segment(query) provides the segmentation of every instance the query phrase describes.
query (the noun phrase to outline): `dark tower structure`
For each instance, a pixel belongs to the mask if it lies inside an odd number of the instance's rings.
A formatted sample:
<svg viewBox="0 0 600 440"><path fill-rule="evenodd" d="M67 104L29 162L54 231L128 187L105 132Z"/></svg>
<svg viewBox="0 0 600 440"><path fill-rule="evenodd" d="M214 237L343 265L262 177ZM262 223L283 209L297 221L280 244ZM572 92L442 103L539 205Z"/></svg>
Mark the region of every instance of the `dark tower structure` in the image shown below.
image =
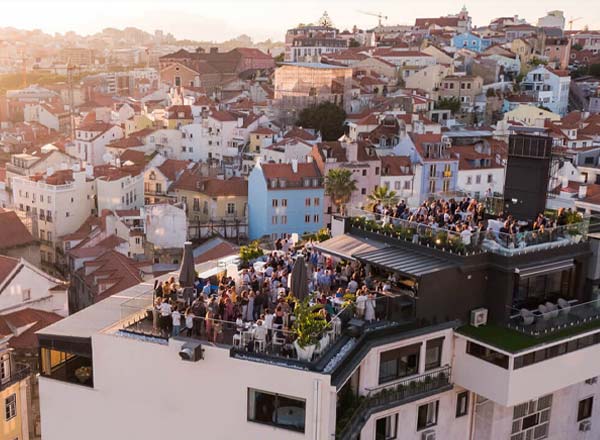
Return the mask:
<svg viewBox="0 0 600 440"><path fill-rule="evenodd" d="M539 212L543 212L545 208L552 160L552 138L543 136L517 134L509 136L508 155L504 192L504 200L505 210L516 218L526 220L533 220Z"/></svg>

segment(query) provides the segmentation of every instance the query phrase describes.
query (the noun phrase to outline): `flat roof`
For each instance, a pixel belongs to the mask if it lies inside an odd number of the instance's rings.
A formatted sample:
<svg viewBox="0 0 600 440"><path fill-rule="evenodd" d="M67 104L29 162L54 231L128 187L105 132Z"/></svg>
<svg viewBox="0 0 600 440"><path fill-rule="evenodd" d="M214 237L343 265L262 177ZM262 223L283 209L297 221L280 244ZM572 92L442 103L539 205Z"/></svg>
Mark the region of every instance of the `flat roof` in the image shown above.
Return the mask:
<svg viewBox="0 0 600 440"><path fill-rule="evenodd" d="M130 314L134 313L137 306L135 300L153 291L155 280L165 281L172 276L178 279L179 271L174 271L155 278L144 281L121 292L117 293L55 323L36 332L36 334L51 336L64 336L88 338L112 326L127 317L122 313L130 308ZM212 268L227 269L220 266L218 259L196 265L196 270L200 273L206 272ZM125 304L130 301L130 305Z"/></svg>
<svg viewBox="0 0 600 440"><path fill-rule="evenodd" d="M321 63L300 62L298 63L282 63L279 65L286 66L292 66L308 68L321 69L351 69L350 67L346 66L341 66L329 64Z"/></svg>

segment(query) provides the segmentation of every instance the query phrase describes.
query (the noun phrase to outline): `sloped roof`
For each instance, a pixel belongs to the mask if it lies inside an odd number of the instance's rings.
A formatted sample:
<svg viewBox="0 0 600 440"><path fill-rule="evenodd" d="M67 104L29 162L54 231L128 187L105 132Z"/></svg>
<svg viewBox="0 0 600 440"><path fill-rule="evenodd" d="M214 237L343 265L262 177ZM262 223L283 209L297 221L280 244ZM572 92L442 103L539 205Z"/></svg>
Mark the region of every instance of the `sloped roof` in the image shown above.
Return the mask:
<svg viewBox="0 0 600 440"><path fill-rule="evenodd" d="M6 211L4 212L0 212L0 249L4 249L31 244L35 242L35 240L27 228L21 221L15 211Z"/></svg>
<svg viewBox="0 0 600 440"><path fill-rule="evenodd" d="M0 255L0 282L4 281L8 276L19 264L20 260L15 258L2 255Z"/></svg>
<svg viewBox="0 0 600 440"><path fill-rule="evenodd" d="M12 348L19 349L34 349L38 347L38 340L35 332L52 324L62 319L62 316L55 313L30 308L26 308L10 313L0 315L0 335L5 336L11 336L9 344ZM30 326L18 336L14 334L19 330L17 329Z"/></svg>

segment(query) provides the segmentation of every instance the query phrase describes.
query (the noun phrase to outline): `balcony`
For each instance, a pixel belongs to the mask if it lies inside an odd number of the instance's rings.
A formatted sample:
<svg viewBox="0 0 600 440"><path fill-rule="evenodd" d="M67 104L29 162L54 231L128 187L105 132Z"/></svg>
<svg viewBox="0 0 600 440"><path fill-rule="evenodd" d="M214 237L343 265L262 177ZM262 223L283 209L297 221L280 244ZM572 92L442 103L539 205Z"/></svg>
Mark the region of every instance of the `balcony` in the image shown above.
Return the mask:
<svg viewBox="0 0 600 440"><path fill-rule="evenodd" d="M450 366L445 366L418 376L409 377L389 384L367 390L366 396L361 396L359 405L354 410L348 418L344 417L337 420L336 440L354 440L360 437L360 432L365 424L372 415L390 408L404 404L446 391L453 387L450 380L451 372Z"/></svg>
<svg viewBox="0 0 600 440"><path fill-rule="evenodd" d="M3 391L13 385L29 377L31 373L30 367L25 365L16 365L14 368L15 371L11 371L10 375L0 383L0 391Z"/></svg>
<svg viewBox="0 0 600 440"><path fill-rule="evenodd" d="M557 248L580 243L586 240L589 227L589 218L584 218L579 222L542 230L533 230L516 233L507 233L499 232L499 225L495 223L485 231L476 231L467 239L462 238L458 232L444 228L382 215L354 208L349 209L351 228L357 231L380 235L382 241L389 241L390 238L459 255L474 255L488 252L508 257ZM489 222L499 222L494 219Z"/></svg>
<svg viewBox="0 0 600 440"><path fill-rule="evenodd" d="M573 332L579 328L596 327L600 327L600 300L597 300L579 304L573 301L567 301L563 300L560 305L548 303L541 305L541 307L533 311L524 310L519 313L512 316L507 323L507 327L530 336L538 337L559 334L566 331Z"/></svg>
<svg viewBox="0 0 600 440"><path fill-rule="evenodd" d="M229 350L232 357L265 362L275 362L279 365L321 371L350 339L360 332L369 333L395 326L401 321L405 323L414 321L413 316L400 315L398 308L399 299L381 295L375 301L375 319L369 323L355 317L354 305L344 301L335 306L335 312L326 328L314 336L316 342L314 353L306 358L299 354L295 342L297 335L293 327L295 316L292 311L283 318L284 323L282 328L271 328L270 337L265 337L257 328L257 322L240 322L194 317L194 327L190 335L182 331L181 336L199 340ZM121 324L117 331L118 335L162 344L166 343L173 335L160 326L159 318L154 313L151 306L153 302L153 292L146 292L121 304ZM312 306L319 307L319 303Z"/></svg>

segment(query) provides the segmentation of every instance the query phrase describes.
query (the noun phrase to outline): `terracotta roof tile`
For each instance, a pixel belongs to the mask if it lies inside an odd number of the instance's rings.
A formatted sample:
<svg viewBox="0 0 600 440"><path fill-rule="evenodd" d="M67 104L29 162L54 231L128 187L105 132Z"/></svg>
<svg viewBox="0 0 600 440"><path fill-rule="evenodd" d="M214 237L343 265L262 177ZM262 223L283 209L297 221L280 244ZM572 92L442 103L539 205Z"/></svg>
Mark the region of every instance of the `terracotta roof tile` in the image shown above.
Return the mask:
<svg viewBox="0 0 600 440"><path fill-rule="evenodd" d="M20 260L15 258L2 255L0 255L0 282L3 282L14 269L20 264Z"/></svg>
<svg viewBox="0 0 600 440"><path fill-rule="evenodd" d="M0 213L0 249L8 249L13 247L26 245L34 243L35 240L25 225L21 221L15 211L8 211Z"/></svg>

